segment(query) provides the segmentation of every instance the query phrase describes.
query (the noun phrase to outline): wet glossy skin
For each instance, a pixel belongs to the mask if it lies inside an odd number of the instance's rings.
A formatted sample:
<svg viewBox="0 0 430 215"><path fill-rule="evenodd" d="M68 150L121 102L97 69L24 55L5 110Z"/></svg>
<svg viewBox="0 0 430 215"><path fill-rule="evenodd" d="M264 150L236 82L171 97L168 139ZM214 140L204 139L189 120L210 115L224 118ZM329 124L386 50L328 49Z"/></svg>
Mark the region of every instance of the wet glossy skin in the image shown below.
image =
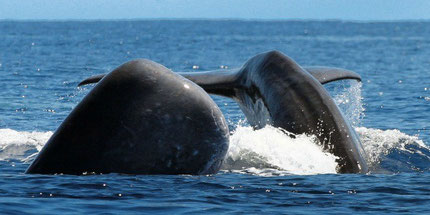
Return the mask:
<svg viewBox="0 0 430 215"><path fill-rule="evenodd" d="M26 173L54 174L52 173L81 174L85 172L106 173L157 174L212 174L218 171L227 151L229 142L228 129L221 111L204 90L190 81L172 72L160 64L147 60L135 60L122 65L102 79L86 97L78 104L53 135L28 169Z"/></svg>

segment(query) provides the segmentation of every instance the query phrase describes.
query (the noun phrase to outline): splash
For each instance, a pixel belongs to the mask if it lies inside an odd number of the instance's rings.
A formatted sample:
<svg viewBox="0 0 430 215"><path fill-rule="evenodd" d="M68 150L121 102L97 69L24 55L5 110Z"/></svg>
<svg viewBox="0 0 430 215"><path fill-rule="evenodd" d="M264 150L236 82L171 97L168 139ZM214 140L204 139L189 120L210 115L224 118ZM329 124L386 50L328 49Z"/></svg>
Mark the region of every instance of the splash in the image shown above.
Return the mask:
<svg viewBox="0 0 430 215"><path fill-rule="evenodd" d="M324 152L321 147L316 144L316 138L304 135L299 135L294 138L290 137L288 132L269 126L259 130L255 130L251 127L246 127L238 126L230 138L230 145L228 153L223 169L227 170L247 172L259 174L298 174L304 175L309 174L336 173L336 157L329 153ZM261 171L267 169L271 169L274 171Z"/></svg>
<svg viewBox="0 0 430 215"><path fill-rule="evenodd" d="M37 132L35 131L31 132L21 131L17 131L10 129L0 129L0 160L19 160L25 162L30 160L41 150L43 146L47 141L53 133L51 132Z"/></svg>
<svg viewBox="0 0 430 215"><path fill-rule="evenodd" d="M232 135L229 152L224 166L226 170L259 175L309 174L335 173L336 165L335 156L325 152L317 146L315 138L302 135L295 140L283 131L272 127L267 127L263 129L254 131L252 128L239 125ZM329 91L347 120L349 120L360 136L366 154L368 165L372 172L381 173L390 172L430 170L430 148L416 136L411 136L396 130L382 130L362 127L358 127L364 115L361 90L362 83L354 81L342 81L340 85L328 86Z"/></svg>
<svg viewBox="0 0 430 215"><path fill-rule="evenodd" d="M297 174L299 175L336 173L336 157L324 151L316 142L316 137L301 135L292 138L289 133L280 129L268 126L259 130L254 130L251 126L239 125L232 133L230 139L230 147L222 169L226 171L264 176L271 176ZM360 127L355 129L360 136L368 160L368 164L373 172L395 172L426 171L430 170L430 148L416 136L411 136L396 130L383 130ZM37 132L17 131L10 129L0 129L0 161L6 161L17 160L28 163L32 161L54 132ZM381 171L382 168L389 171Z"/></svg>
<svg viewBox="0 0 430 215"><path fill-rule="evenodd" d="M367 156L367 162L371 170L378 172L384 172L384 169L392 172L396 172L412 170L421 170L430 168L430 147L425 144L418 136L411 136L401 132L397 129L389 130L384 130L361 127L355 129L360 136L360 138ZM389 159L389 162L383 166L380 164ZM406 161L402 157L409 157Z"/></svg>
<svg viewBox="0 0 430 215"><path fill-rule="evenodd" d="M333 97L335 102L340 108L347 120L349 120L359 135L366 155L369 168L372 172L378 172L382 173L389 172L398 172L419 171L430 170L430 148L417 136L413 136L403 133L396 129L384 130L360 127L364 114L364 110L361 93L362 83L354 81L341 81L339 85L336 85L329 90Z"/></svg>
<svg viewBox="0 0 430 215"><path fill-rule="evenodd" d="M362 83L355 81L344 81L343 84L337 85L337 87L331 91L333 99L346 118L350 122L352 126L360 126L361 121L364 117L364 113L365 109L364 109L362 101L363 99L361 91L362 87Z"/></svg>

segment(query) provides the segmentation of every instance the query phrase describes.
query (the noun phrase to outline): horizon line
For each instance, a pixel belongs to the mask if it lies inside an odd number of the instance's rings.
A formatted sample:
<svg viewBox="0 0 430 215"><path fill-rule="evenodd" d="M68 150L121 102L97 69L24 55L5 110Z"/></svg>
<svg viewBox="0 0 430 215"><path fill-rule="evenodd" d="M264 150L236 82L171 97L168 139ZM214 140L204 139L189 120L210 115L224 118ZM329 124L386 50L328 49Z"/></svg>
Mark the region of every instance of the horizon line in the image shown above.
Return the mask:
<svg viewBox="0 0 430 215"><path fill-rule="evenodd" d="M340 22L363 23L377 23L412 22L430 22L430 19L378 19L372 20L350 19L345 19L329 18L325 19L309 18L120 18L116 19L102 18L87 19L71 18L64 18L42 19L37 18L35 19L20 19L12 18L14 19L4 18L5 19L0 18L0 22L93 22L130 21L227 21L262 22Z"/></svg>

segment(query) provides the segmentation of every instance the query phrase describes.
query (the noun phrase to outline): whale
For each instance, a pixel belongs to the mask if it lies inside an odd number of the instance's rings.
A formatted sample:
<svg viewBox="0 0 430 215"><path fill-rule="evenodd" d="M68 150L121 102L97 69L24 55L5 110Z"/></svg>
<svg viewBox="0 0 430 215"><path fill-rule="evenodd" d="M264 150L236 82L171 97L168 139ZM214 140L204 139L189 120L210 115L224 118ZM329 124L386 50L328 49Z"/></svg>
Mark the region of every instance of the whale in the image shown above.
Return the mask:
<svg viewBox="0 0 430 215"><path fill-rule="evenodd" d="M229 130L221 110L204 90L196 84L155 62L145 59L138 59L123 64L105 76L78 104L61 124L25 172L29 174L70 174L74 175L118 173L129 174L189 174L193 175L208 174L215 174L220 168L227 151L229 143Z"/></svg>
<svg viewBox="0 0 430 215"><path fill-rule="evenodd" d="M257 129L270 125L284 130L294 134L305 134L315 136L323 149L336 156L338 165L336 169L338 173L368 173L369 169L366 160L366 155L359 137L350 123L345 117L323 85L338 80L353 79L361 82L361 77L356 73L346 69L327 67L302 67L289 57L278 51L271 51L253 56L241 68L232 70L182 73L183 76L198 84L209 93L232 98L237 102L250 124Z"/></svg>
<svg viewBox="0 0 430 215"><path fill-rule="evenodd" d="M361 77L356 73L346 69L327 67L302 67L289 57L278 51L271 51L254 56L250 59L239 69L216 71L180 73L185 77L198 84L209 93L232 98L237 102L250 124L257 129L270 125L284 130L294 134L305 134L315 136L322 148L336 156L338 165L336 169L338 173L368 173L368 167L364 150L359 137L350 123L346 119L328 92L322 85L336 80L353 79L361 82Z"/></svg>
<svg viewBox="0 0 430 215"><path fill-rule="evenodd" d="M219 70L200 72L183 72L178 73L202 87L208 93L231 98L237 102L250 124L256 129L262 128L269 125L279 128L294 134L305 134L314 136L325 151L329 152L336 156L338 165L336 169L338 173L365 173L369 172L364 150L358 135L339 109L330 95L323 85L338 80L350 79L361 81L360 75L352 71L340 68L315 66L311 67L302 67L289 57L278 51L269 51L250 58L241 68L228 70ZM105 75L99 74L88 78L82 81L80 85L95 83L103 79Z"/></svg>

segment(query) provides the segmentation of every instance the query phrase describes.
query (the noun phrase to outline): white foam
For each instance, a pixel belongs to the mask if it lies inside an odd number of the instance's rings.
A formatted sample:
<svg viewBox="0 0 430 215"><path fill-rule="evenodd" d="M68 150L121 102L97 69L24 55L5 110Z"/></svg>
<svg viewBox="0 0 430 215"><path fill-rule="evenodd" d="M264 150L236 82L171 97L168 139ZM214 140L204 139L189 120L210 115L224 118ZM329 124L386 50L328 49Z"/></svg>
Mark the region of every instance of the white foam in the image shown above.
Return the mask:
<svg viewBox="0 0 430 215"><path fill-rule="evenodd" d="M31 158L40 151L49 138L52 136L53 132L39 132L35 131L31 132L21 131L17 131L10 129L0 129L0 160L4 160L17 159L22 161L26 161Z"/></svg>
<svg viewBox="0 0 430 215"><path fill-rule="evenodd" d="M263 171L264 174L270 173L271 174L279 175L281 170L281 174L315 174L336 173L336 157L329 153L323 151L321 147L316 144L316 138L304 135L299 135L294 138L290 137L286 131L269 126L259 130L255 130L251 127L245 127L239 126L233 133L230 138L230 145L226 160L223 169L226 170L237 170L259 174L260 175L262 170L271 169L274 171Z"/></svg>
<svg viewBox="0 0 430 215"><path fill-rule="evenodd" d="M373 166L378 165L382 157L390 153L394 149L402 151L407 151L413 153L418 153L418 151L411 152L405 147L408 145L417 145L422 148L430 150L430 147L426 145L423 141L418 138L418 136L411 136L401 132L397 129L389 130L383 130L363 127L359 127L355 129L360 136L362 144L367 156L367 161L369 166Z"/></svg>
<svg viewBox="0 0 430 215"><path fill-rule="evenodd" d="M237 127L232 133L230 137L230 146L225 163L222 169L227 171L264 176L272 176L292 174L301 174L299 175L336 173L336 157L330 153L324 152L320 146L318 146L316 138L304 135L299 135L294 138L290 137L288 132L269 126L259 130L255 130L251 127L242 125ZM396 130L383 130L361 127L355 129L360 136L365 151L367 155L367 163L372 167L377 166L382 159L393 150L406 151L410 153L422 156L426 156L430 162L430 158L420 151L429 152L430 148L417 136L411 136ZM54 132L37 132L17 131L10 129L0 129L0 160L20 160L24 162L31 162ZM409 145L418 145L419 149L406 147Z"/></svg>

